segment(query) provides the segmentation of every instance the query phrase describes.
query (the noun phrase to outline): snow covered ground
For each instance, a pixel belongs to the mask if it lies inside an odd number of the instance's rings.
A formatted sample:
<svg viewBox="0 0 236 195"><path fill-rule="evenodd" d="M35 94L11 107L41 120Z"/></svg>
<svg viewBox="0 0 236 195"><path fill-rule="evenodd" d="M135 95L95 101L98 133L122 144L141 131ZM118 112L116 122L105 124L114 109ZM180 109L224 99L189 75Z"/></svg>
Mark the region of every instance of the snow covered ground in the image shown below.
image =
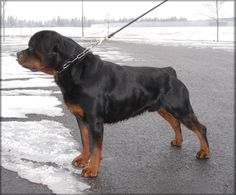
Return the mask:
<svg viewBox="0 0 236 195"><path fill-rule="evenodd" d="M113 37L112 40L118 40L135 42L153 44L158 44L176 46L182 45L186 46L195 47L208 47L212 48L217 49L233 50L234 46L234 27L232 26L220 27L219 34L220 42L216 43L216 27L212 26L206 27L201 27L197 26L195 27L133 27L129 27L123 30ZM79 37L81 36L81 27L50 27L48 28L6 28L6 35L11 37L18 36L32 36L36 32L40 30L54 30L66 36ZM91 38L104 37L108 35L108 30L105 25L97 25L85 28L85 37ZM115 31L119 28L115 27L111 27L109 30L110 33ZM8 44L11 44L9 39Z"/></svg>
<svg viewBox="0 0 236 195"><path fill-rule="evenodd" d="M52 94L57 92L50 90L49 87L55 86L53 79L40 73L34 73L22 68L16 61L14 56L3 53L2 58L2 116L4 119L2 122L2 166L7 169L17 172L20 176L33 182L46 185L55 193L69 194L72 193L81 193L85 190L90 188L90 186L78 180L81 170L76 169L71 166L71 162L75 156L79 154L79 144L72 136L69 129L65 128L61 123L50 120L33 121L27 116L30 114L43 115L53 117L63 116L62 109L59 107L62 103ZM44 86L44 89L33 89L31 88L39 88ZM17 47L17 41L14 46Z"/></svg>

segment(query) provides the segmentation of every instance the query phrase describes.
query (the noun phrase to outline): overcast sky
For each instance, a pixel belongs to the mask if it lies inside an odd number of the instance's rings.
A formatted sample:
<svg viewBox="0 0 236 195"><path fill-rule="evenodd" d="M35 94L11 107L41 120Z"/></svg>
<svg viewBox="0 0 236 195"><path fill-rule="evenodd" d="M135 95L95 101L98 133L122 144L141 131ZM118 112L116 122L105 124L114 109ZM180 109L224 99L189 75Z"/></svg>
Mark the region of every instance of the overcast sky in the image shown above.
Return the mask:
<svg viewBox="0 0 236 195"><path fill-rule="evenodd" d="M24 1L18 2L14 1L6 2L6 16L15 16L20 19L37 20L45 20L55 18L59 16L62 18L81 18L81 1L35 1L37 2ZM115 19L127 17L126 18L136 17L161 2L159 1L101 1L84 1L84 13L85 17L90 19L95 18L93 19L117 18ZM185 17L191 20L202 19L207 19L206 15L211 15L211 13L206 5L208 1L193 1L189 2L183 1L168 1L160 7L155 10L145 17L151 17L166 18L174 16L179 17ZM234 1L226 1L223 5L220 11L220 17L234 17ZM211 3L215 3L212 0Z"/></svg>

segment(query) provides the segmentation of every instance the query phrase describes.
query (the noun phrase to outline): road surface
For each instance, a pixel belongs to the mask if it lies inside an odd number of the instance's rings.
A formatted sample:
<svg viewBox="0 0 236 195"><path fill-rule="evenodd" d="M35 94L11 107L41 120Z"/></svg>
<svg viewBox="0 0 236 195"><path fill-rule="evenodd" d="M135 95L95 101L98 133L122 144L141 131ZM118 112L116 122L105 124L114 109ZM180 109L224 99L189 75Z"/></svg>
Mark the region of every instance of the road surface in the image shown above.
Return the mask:
<svg viewBox="0 0 236 195"><path fill-rule="evenodd" d="M211 152L211 158L208 160L197 160L195 156L199 148L198 139L192 132L182 126L184 142L181 148L175 148L170 146L170 142L173 136L173 132L169 125L156 113L145 113L137 117L111 125L105 125L104 144L104 159L102 160L100 172L98 177L93 179L81 178L84 182L92 187L86 192L95 193L115 193L120 194L124 193L141 194L151 193L152 194L179 194L183 193L188 194L193 194L197 193L206 194L234 194L234 153L234 66L233 62L234 56L232 52L207 48L194 48L178 46L173 47L169 46L137 44L114 41L110 41L99 47L95 52L111 60L116 63L134 66L151 66L160 67L171 66L176 69L178 78L184 82L189 89L191 102L196 114L201 122L207 126L208 130L208 136ZM53 193L47 186L33 183L18 176L18 174L2 168L2 193L41 194L49 194ZM69 128L74 138L80 142L79 132L74 118L66 109L64 105L60 105L65 115L60 117L56 117L54 121L60 121L65 127ZM30 115L27 120L38 121L49 118L46 116ZM62 101L62 97L59 93L54 95ZM58 87L50 87L51 90L57 91ZM10 119L3 118L2 121L9 121ZM107 52L110 56L105 56Z"/></svg>

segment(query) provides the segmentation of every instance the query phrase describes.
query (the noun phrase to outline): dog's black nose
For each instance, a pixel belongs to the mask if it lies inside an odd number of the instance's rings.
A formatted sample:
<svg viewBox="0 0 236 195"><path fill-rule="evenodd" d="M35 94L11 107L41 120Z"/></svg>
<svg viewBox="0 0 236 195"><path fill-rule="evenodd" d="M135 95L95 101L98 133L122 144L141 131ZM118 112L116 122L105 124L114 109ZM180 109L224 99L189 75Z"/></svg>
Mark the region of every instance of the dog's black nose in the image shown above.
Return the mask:
<svg viewBox="0 0 236 195"><path fill-rule="evenodd" d="M18 58L19 58L22 52L18 52L16 53L17 57Z"/></svg>
<svg viewBox="0 0 236 195"><path fill-rule="evenodd" d="M24 52L20 51L16 53L17 57L17 60L21 60L23 57L23 53Z"/></svg>
<svg viewBox="0 0 236 195"><path fill-rule="evenodd" d="M22 60L23 56L23 52L21 51L19 52L17 52L16 55L17 56L16 61L20 62Z"/></svg>

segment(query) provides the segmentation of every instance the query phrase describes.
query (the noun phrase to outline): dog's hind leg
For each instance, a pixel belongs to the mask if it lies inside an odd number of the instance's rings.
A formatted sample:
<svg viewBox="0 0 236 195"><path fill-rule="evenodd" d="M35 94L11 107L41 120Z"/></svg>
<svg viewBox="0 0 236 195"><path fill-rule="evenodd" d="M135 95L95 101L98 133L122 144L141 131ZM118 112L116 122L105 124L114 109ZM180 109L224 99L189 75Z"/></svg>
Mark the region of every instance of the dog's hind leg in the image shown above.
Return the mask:
<svg viewBox="0 0 236 195"><path fill-rule="evenodd" d="M183 83L177 79L173 77L172 77L169 83L169 90L165 93L161 99L161 108L163 108L175 118L196 134L200 142L200 149L196 156L199 159L209 158L209 147L206 132L206 127L199 122L196 116L193 111L192 107L190 103L189 94L187 89Z"/></svg>
<svg viewBox="0 0 236 195"><path fill-rule="evenodd" d="M172 147L173 146L177 146L177 147L181 146L181 145L183 141L181 130L180 123L172 114L168 113L165 109L161 108L159 110L158 108L158 113L167 121L169 122L175 133L175 137L174 138L171 142Z"/></svg>
<svg viewBox="0 0 236 195"><path fill-rule="evenodd" d="M199 122L195 114L193 113L189 115L184 117L180 117L182 118L180 119L183 124L194 132L197 136L200 142L200 149L196 156L199 159L205 159L209 158L210 153L209 150L209 146L207 137L206 133L207 131L206 127Z"/></svg>

